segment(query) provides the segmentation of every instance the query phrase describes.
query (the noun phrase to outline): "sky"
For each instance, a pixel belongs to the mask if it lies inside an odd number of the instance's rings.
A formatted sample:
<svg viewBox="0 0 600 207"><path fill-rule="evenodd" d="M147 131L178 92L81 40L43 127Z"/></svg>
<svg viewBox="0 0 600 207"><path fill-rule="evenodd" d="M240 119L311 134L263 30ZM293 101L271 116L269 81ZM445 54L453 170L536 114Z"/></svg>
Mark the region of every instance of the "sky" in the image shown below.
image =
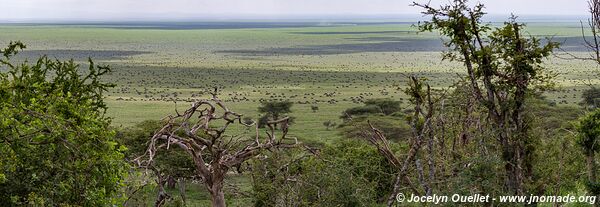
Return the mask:
<svg viewBox="0 0 600 207"><path fill-rule="evenodd" d="M0 22L13 21L19 22L38 21L97 21L166 20L227 19L277 19L343 17L360 16L401 15L418 15L420 9L409 6L412 0L0 0ZM470 2L480 2L486 5L488 13L501 15L513 13L520 15L586 15L587 9L586 0L482 0ZM449 0L431 0L431 4L436 5L449 2ZM430 0L415 0L418 2L425 3Z"/></svg>

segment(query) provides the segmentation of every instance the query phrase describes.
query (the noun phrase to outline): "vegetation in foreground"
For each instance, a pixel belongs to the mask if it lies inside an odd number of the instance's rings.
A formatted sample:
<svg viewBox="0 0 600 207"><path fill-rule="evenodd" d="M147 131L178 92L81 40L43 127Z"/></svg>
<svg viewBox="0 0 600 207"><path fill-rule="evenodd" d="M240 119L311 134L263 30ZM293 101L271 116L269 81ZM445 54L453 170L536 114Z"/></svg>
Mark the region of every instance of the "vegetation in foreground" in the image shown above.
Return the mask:
<svg viewBox="0 0 600 207"><path fill-rule="evenodd" d="M4 67L8 68L8 72L0 74L0 206L101 206L121 203L123 182L127 174L128 166L123 158L124 146L118 144L114 137L115 133L110 126L110 120L103 115L106 108L103 98L103 92L113 85L101 82L98 78L111 70L105 66L96 66L90 61L89 70L80 76L79 66L72 61L60 61L42 57L32 64L27 63L19 64L11 62L10 58L26 46L16 41L0 52L3 56L0 63Z"/></svg>
<svg viewBox="0 0 600 207"><path fill-rule="evenodd" d="M160 121L146 121L129 128L115 129L110 127L110 119L105 117L106 105L102 94L113 85L104 83L101 78L111 70L107 67L95 66L90 60L88 69L81 72L73 61L61 62L42 57L35 63L16 63L10 59L25 46L18 42L1 51L4 57L1 62L3 69L0 78L0 137L0 204L8 206L28 205L39 206L98 206L109 205L146 206L249 205L264 206L395 206L395 193L423 195L475 194L506 195L598 195L596 160L599 112L596 108L597 94L593 88L583 93L582 107L559 105L543 96L545 90L550 89L555 78L543 63L559 45L553 42L543 43L536 38L523 36L524 26L512 19L501 27L493 28L481 22L483 6L468 7L465 0L455 0L450 5L439 8L418 4L433 19L420 25L419 29L425 31L437 30L447 37L445 58L462 63L466 76L454 84L451 91L432 88L424 78L410 76L404 89L404 100L391 96L386 99L360 99L355 106L345 108L336 112L343 122L335 129L344 138L325 143L308 139L300 143L288 135L294 104L278 94L256 106L261 115L255 120L230 111L228 103L217 99L214 91L212 100L190 100L192 107ZM311 105L309 114L322 114L323 107ZM338 124L322 122L327 131ZM587 176L581 174L581 168L586 168ZM516 204L488 203L511 206ZM248 51L229 51L242 54ZM390 94L383 90L382 97Z"/></svg>

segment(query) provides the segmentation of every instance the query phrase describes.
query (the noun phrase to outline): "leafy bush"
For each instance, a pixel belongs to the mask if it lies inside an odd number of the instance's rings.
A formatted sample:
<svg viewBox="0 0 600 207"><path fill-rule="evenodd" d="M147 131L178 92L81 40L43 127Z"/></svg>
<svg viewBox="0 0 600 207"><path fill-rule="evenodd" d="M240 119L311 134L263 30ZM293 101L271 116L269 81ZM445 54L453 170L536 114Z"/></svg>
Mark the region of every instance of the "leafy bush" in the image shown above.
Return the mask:
<svg viewBox="0 0 600 207"><path fill-rule="evenodd" d="M598 144L600 137L600 108L582 118L577 128L579 134L577 143L581 146L586 154L596 152L600 149L600 144Z"/></svg>
<svg viewBox="0 0 600 207"><path fill-rule="evenodd" d="M391 140L408 140L408 138L412 136L412 132L410 127L407 123L405 117L373 115L366 116L358 117L354 118L350 121L345 122L339 125L339 128L343 136L349 138L360 138L362 133L366 131L370 130L369 124L366 122L368 121L374 126L383 132L386 137Z"/></svg>
<svg viewBox="0 0 600 207"><path fill-rule="evenodd" d="M33 64L28 63L16 64L10 62L10 57L26 46L18 42L10 44L7 49L0 51L4 57L0 62L0 71L6 69L8 73L0 73L0 206L28 205L49 206L75 205L82 206L103 206L119 203L119 197L123 179L126 174L127 166L123 159L124 147L118 145L114 138L115 132L108 127L111 119L104 117L105 106L102 93L113 85L100 82L100 76L110 72L110 68L103 66L96 67L90 59L88 71L80 71L79 66L72 61L51 60L44 56L40 58Z"/></svg>
<svg viewBox="0 0 600 207"><path fill-rule="evenodd" d="M365 105L367 106L362 106L350 108L344 111L344 113L340 117L345 119L349 117L347 116L360 116L364 115L380 113L380 108L376 106L372 105Z"/></svg>
<svg viewBox="0 0 600 207"><path fill-rule="evenodd" d="M350 117L362 116L375 114L392 115L400 113L401 108L400 107L401 101L395 101L391 99L385 98L379 99L370 99L366 101L364 106L360 106L347 109L342 113L340 117L346 121L350 120Z"/></svg>
<svg viewBox="0 0 600 207"><path fill-rule="evenodd" d="M255 202L255 206L372 206L381 201L390 193L393 177L394 169L383 157L379 156L377 150L370 147L364 142L356 140L346 140L337 142L322 149L317 156L298 151L288 153L274 152L264 159L255 161L252 165L252 174Z"/></svg>

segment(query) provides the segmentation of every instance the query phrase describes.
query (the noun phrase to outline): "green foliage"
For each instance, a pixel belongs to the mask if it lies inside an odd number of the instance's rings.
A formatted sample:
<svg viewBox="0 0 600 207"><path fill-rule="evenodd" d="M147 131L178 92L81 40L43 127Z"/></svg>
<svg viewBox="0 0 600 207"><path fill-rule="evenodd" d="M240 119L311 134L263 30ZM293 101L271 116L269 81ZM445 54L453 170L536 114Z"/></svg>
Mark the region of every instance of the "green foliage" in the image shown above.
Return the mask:
<svg viewBox="0 0 600 207"><path fill-rule="evenodd" d="M324 148L318 157L297 151L286 154L279 152L274 152L265 159L256 161L252 164L253 168L252 172L255 201L255 206L373 206L390 193L393 177L394 169L383 157L379 156L377 150L367 146L364 142L355 140L339 141Z"/></svg>
<svg viewBox="0 0 600 207"><path fill-rule="evenodd" d="M291 112L291 108L293 105L293 103L289 101L268 101L266 102L262 102L260 107L258 108L258 112L267 114L273 117L281 117L281 115L286 114Z"/></svg>
<svg viewBox="0 0 600 207"><path fill-rule="evenodd" d="M577 142L579 146L581 146L585 154L592 154L600 149L599 139L600 137L600 108L583 117L580 121L578 127L577 125L578 137Z"/></svg>
<svg viewBox="0 0 600 207"><path fill-rule="evenodd" d="M342 172L340 178L347 178L351 181L355 180L357 183L353 186L358 189L353 190L356 193L365 193L369 197L373 198L377 201L382 199L390 194L394 174L396 171L385 158L381 157L376 149L370 148L367 143L361 141L350 140L346 141L342 141L332 144L335 145L324 149L323 153L332 156L324 160L331 159L334 163L327 167L349 172L350 177L344 176ZM391 146L393 151L400 151L400 146L393 144ZM366 184L364 187L360 186L362 181ZM320 174L315 172L314 177ZM320 173L324 175L327 171Z"/></svg>
<svg viewBox="0 0 600 207"><path fill-rule="evenodd" d="M460 194L468 194L474 192L484 192L493 195L503 195L507 192L503 190L502 167L502 161L500 157L494 155L486 156L479 154L474 154L473 156L464 158L461 162L455 164L454 168L460 169L455 177L448 178L449 188L445 189L444 190L443 194L459 193Z"/></svg>
<svg viewBox="0 0 600 207"><path fill-rule="evenodd" d="M489 37L490 41L489 49L491 50L489 55L493 56L492 68L480 70L480 73L500 74L494 76L500 79L493 84L501 90L514 91L523 84L526 87L530 85L535 87L527 88L532 91L543 90L553 87L553 79L556 75L545 68L542 64L544 60L551 56L554 50L559 47L559 43L551 41L542 46L540 39L535 37L524 38L521 33L525 28L525 24L516 23L514 18L509 22L505 22L503 27L495 29ZM487 52L487 50L482 50L482 52Z"/></svg>
<svg viewBox="0 0 600 207"><path fill-rule="evenodd" d="M293 103L289 101L263 101L265 102L261 102L261 106L258 107L258 111L264 115L259 119L258 124L259 128L262 128L267 125L265 124L269 121L273 121L282 118L288 114L292 112L291 108L293 105Z"/></svg>
<svg viewBox="0 0 600 207"><path fill-rule="evenodd" d="M439 10L426 6L424 14L433 15L431 20L419 24L419 30L424 31L440 31L442 35L451 38L444 43L451 50L444 54L444 58L454 61L473 63L473 72L476 79L484 79L488 77L495 77L486 84L491 84L500 91L513 91L520 85L536 84L538 86L551 86L549 81L555 76L541 65L543 60L551 55L554 49L559 48L559 43L551 41L542 46L539 38L533 36L526 38L521 35L525 25L516 22L516 17L512 17L509 22L505 22L503 26L493 29L487 24L482 23L484 5L478 3L475 7L471 8L467 5L468 0L454 0L451 5L443 6ZM523 81L515 81L520 78Z"/></svg>
<svg viewBox="0 0 600 207"><path fill-rule="evenodd" d="M468 0L455 0L448 5L436 9L427 5L417 5L426 9L423 13L432 17L431 21L427 21L419 25L420 31L439 31L449 39L444 44L451 49L443 58L464 63L470 85L473 91L472 95L479 104L488 110L490 128L494 131L504 161L506 165L506 187L514 194L522 194L532 190L525 188L538 179L533 175L535 151L540 140L531 135L530 125L531 120L526 111L527 107L526 100L531 95L552 87L554 75L542 65L543 60L547 59L560 44L549 40L544 46L537 37L523 37L524 24L517 23L515 15L502 26L492 29L488 24L482 23L482 19L485 14L483 5L478 3L472 8L467 4Z"/></svg>
<svg viewBox="0 0 600 207"><path fill-rule="evenodd" d="M339 129L344 137L349 138L355 138L357 139L362 137L361 134L366 131L370 129L368 121L374 126L383 132L387 139L399 141L400 140L408 140L412 136L412 132L410 127L404 117L391 116L373 115L368 116L363 116L354 118L350 121L345 122L339 125Z"/></svg>
<svg viewBox="0 0 600 207"><path fill-rule="evenodd" d="M365 100L365 105L368 106L372 105L373 106L377 106L380 110L380 112L386 115L390 115L396 112L400 111L400 107L401 101L397 101L387 98L381 98L379 99L370 99L366 101Z"/></svg>
<svg viewBox="0 0 600 207"><path fill-rule="evenodd" d="M155 131L161 128L161 122L152 120L147 120L136 124L136 125L119 130L117 134L117 139L121 145L127 146L127 150L124 152L126 159L132 160L142 155L146 152L147 148L147 141L150 139L148 138L153 136Z"/></svg>
<svg viewBox="0 0 600 207"><path fill-rule="evenodd" d="M400 105L402 101L397 101L387 98L381 98L379 99L370 99L364 102L365 106L360 106L347 109L343 112L340 118L345 119L343 120L348 120L348 116L361 116L380 113L386 115L391 115L401 110Z"/></svg>
<svg viewBox="0 0 600 207"><path fill-rule="evenodd" d="M250 49L265 48L265 43L270 48L298 45L298 41L319 45L336 45L353 44L358 37L372 47L385 37L410 41L413 36L432 42L439 39L438 34L408 32L404 33L388 33L380 31L399 30L413 31L408 25L389 25L306 28L280 28L260 30L250 29L230 30L189 30L167 31L159 30L135 31L124 29L108 30L94 27L78 28L67 26L54 26L35 29L44 32L30 32L31 28L2 27L1 37L20 36L46 43L59 41L72 43L82 51L101 44L108 48L122 51L143 48L169 52L160 67L145 66L156 62L156 55L130 55L127 59L144 66L122 67L104 79L120 83L120 88L109 94L108 103L118 107L110 111L117 122L129 126L146 119L158 119L160 115L172 110L171 103L157 101L147 102L143 100L144 96L162 96L175 92L180 94L177 98L195 97L191 89L207 84L222 83L224 87L223 94L238 92L251 95L244 95L248 100L237 103L244 114L253 114L256 110L255 101L270 96L264 93L283 89L278 87L296 86L293 90L285 91L286 98L295 103L324 99L319 97L322 93L338 92L335 104L321 104L318 113L309 113L315 110L307 105L298 105L294 115L302 120L292 133L304 142L317 142L321 144L338 138L333 131L326 131L321 123L338 117L340 112L363 101L353 102L358 91L375 94L364 98L387 96L376 92L382 89L395 90L389 87L390 80L400 80L405 73L431 74L436 87L452 86L452 77L457 73L463 74L455 64L432 61L432 52L408 52L400 56L388 56L378 52L332 55L325 61L319 56L312 57L295 55L277 56L277 60L293 63L284 66L278 61L256 61L262 58L239 58L234 62L221 60L230 54L216 51L234 49L231 44L220 44L236 38L236 46ZM436 135L436 144L444 145L446 150L438 149L435 161L438 166L439 185L434 189L436 194L471 194L475 192L489 192L505 195L502 191L503 161L496 155L499 147L493 144L495 133L490 131L486 122L486 111L469 105L468 100L472 94L470 90L458 97L453 91L449 97L457 100L447 101L442 115L445 121L439 124L447 131ZM535 166L540 192L562 195L572 193L583 168L579 147L568 131L573 114L581 113L579 107L557 107L527 102L528 111L533 111L532 135L541 139L537 151ZM581 86L576 84L593 75L587 70L577 70L590 65L573 61L555 59L548 66L565 68L561 72L569 89L549 93L553 100L573 103ZM534 35L552 35L569 31L571 36L581 35L577 25L555 25L549 24L532 24L526 31ZM0 138L0 186L10 178L1 173L17 170L16 155L9 147L2 147L4 141ZM272 191L261 190L263 200L280 200L279 193L288 192L292 195L300 194L306 189L315 189L308 184L319 184L307 175L303 179L311 181L294 189L280 187L285 185L272 185ZM328 176L326 184L343 186L339 189L357 189L358 184L330 183L335 177L354 176L342 169L322 167L319 173L309 174L317 177ZM375 107L372 112L358 115L372 114L370 119L378 128L395 127L407 127L402 119L380 116ZM270 155L269 160L273 161L273 177L282 182L279 167L298 157ZM190 61L198 58L198 46L207 44L190 44L199 40L216 43L202 49L208 54L205 61ZM210 198L200 184L187 188L204 194L188 197L206 201ZM43 197L35 193L26 194L29 204L44 204ZM133 151L143 152L146 147L128 144L127 157L133 157ZM163 88L169 92L138 93L146 88ZM316 35L309 33L343 33L358 30L367 33L335 35L328 34ZM138 101L114 101L120 97L133 97ZM187 201L189 206L205 206L210 202L196 203ZM120 37L93 39L88 38L91 33L106 37ZM326 166L325 160L313 159L312 163ZM173 36L187 44L171 44ZM326 204L323 200L313 199L311 205ZM120 45L122 37L126 37L132 44ZM147 193L150 206L156 192ZM211 77L209 81L198 83L198 77ZM225 99L239 100L243 97L234 94ZM266 37L269 41L249 41L247 40ZM414 172L410 172L413 183L418 185ZM340 78L348 82L338 89ZM383 129L390 139L403 136L395 136ZM341 64L348 70L343 73L338 72ZM282 67L286 70L266 70L266 68ZM46 44L45 50L52 50L54 44ZM384 73L390 66L397 71ZM451 109L465 114L450 114ZM416 48L421 49L422 45L415 41ZM308 66L315 69L298 71ZM322 155L330 160L335 155ZM357 197L348 200L368 200ZM295 177L289 177L288 186ZM406 116L401 112L396 112L401 117ZM402 150L397 154L404 154L407 150ZM174 82L165 77L179 80ZM306 194L305 198L315 198ZM258 83L263 88L257 89ZM354 117L358 123L360 118Z"/></svg>
<svg viewBox="0 0 600 207"><path fill-rule="evenodd" d="M113 85L100 82L100 77L111 70L107 66L95 66L90 59L88 71L79 71L79 66L72 61L52 60L44 56L40 58L33 64L26 62L15 65L9 59L25 46L18 42L11 43L7 49L1 51L4 57L0 64L7 72L0 75L0 206L24 205L53 206L65 205L86 206L102 206L119 203L121 184L127 169L122 152L126 149L118 145L114 138L115 132L109 128L110 119L104 117L105 105L101 94Z"/></svg>
<svg viewBox="0 0 600 207"><path fill-rule="evenodd" d="M557 194L556 192L560 190L562 194L567 194L577 190L577 185L580 181L581 171L585 166L583 160L585 160L580 152L579 147L574 136L571 132L575 131L574 124L584 111L581 108L572 106L554 106L547 100L542 97L532 97L527 100L528 109L527 110L528 116L538 118L532 118L530 123L531 127L531 138L528 140L539 150L535 150L530 162L534 164L533 168L534 180L529 187L537 194ZM556 179L559 175L561 179ZM555 185L548 185L552 183Z"/></svg>
<svg viewBox="0 0 600 207"><path fill-rule="evenodd" d="M372 105L367 105L365 106L361 106L350 108L345 110L341 116L341 118L345 118L345 119L349 116L360 116L364 115L380 113L380 108L376 106Z"/></svg>

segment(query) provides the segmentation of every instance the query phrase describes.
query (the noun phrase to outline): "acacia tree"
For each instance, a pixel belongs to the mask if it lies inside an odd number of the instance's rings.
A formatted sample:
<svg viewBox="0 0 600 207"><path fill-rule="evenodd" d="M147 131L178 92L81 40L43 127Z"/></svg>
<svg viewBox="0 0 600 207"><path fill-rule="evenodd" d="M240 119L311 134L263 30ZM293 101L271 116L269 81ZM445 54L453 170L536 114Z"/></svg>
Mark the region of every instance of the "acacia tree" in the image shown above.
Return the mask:
<svg viewBox="0 0 600 207"><path fill-rule="evenodd" d="M524 25L516 22L516 17L513 17L501 27L492 30L490 26L482 22L484 5L478 4L472 8L467 5L467 0L453 0L451 4L435 8L427 4L412 3L424 9L423 14L431 16L431 20L419 23L419 31L437 31L450 39L443 43L450 48L449 52L444 53L444 59L461 62L465 64L468 80L474 97L487 111L495 137L500 145L502 157L505 163L506 187L515 194L520 195L524 194L524 183L529 182L533 179L531 161L534 149L529 136L529 121L525 112L525 100L529 94L544 88L535 86L547 86L552 77L547 70L541 66L542 61L552 54L553 50L558 47L558 43L550 42L542 46L539 39L533 38L523 38L522 31Z"/></svg>
<svg viewBox="0 0 600 207"><path fill-rule="evenodd" d="M0 206L107 206L119 204L119 197L123 179L126 174L127 166L123 159L122 153L125 149L120 147L114 139L115 132L110 129L110 119L103 116L105 109L102 93L114 85L101 82L100 77L109 72L111 68L104 66L96 66L90 59L88 71L80 71L79 66L72 61L51 60L44 56L32 64L26 61L18 64L13 63L10 59L26 46L21 43L10 43L8 48L0 51L3 56L0 61L0 73Z"/></svg>
<svg viewBox="0 0 600 207"><path fill-rule="evenodd" d="M232 167L237 166L259 154L264 150L270 150L295 147L298 143L296 139L287 137L289 117L272 120L265 123L268 128L266 137L260 138L260 130L256 126L256 134L253 138L236 136L228 136L224 134L230 125L236 123L247 126L243 120L241 115L231 111L213 94L212 99L194 102L191 107L182 114L168 116L165 125L151 137L146 155L136 159L139 164L150 169L155 169L153 161L157 153L162 149L168 150L172 145L184 150L192 159L198 176L202 178L204 184L211 196L212 206L221 207L226 206L223 189L225 175ZM156 206L162 206L166 197L164 193L159 193ZM220 127L212 126L219 123Z"/></svg>
<svg viewBox="0 0 600 207"><path fill-rule="evenodd" d="M261 102L261 106L257 108L259 112L265 114L259 119L258 123L258 127L261 128L265 128L263 127L267 125L267 122L275 120L279 120L282 117L287 116L287 114L292 113L291 108L293 105L293 103L289 101L264 101L266 102ZM290 117L291 120L294 117ZM290 122L294 120L292 120L287 121Z"/></svg>
<svg viewBox="0 0 600 207"><path fill-rule="evenodd" d="M370 105L379 107L380 113L382 113L385 115L390 115L396 112L400 111L400 107L401 101L397 101L390 99L387 98L383 99L371 99L367 100L364 104L367 106L371 106Z"/></svg>

